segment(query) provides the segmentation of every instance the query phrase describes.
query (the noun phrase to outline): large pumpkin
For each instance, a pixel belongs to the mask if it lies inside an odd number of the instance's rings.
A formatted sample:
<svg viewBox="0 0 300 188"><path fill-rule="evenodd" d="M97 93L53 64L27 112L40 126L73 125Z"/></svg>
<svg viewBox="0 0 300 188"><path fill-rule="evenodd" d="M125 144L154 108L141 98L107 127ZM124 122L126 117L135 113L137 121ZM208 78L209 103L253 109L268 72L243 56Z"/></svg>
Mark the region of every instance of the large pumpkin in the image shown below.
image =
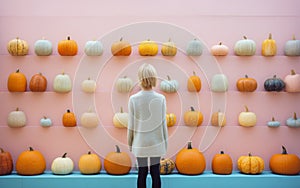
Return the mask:
<svg viewBox="0 0 300 188"><path fill-rule="evenodd" d="M264 89L267 91L275 91L280 92L278 91L283 91L285 87L285 84L283 80L279 78L276 77L276 75L274 75L273 78L269 78L265 80L264 85Z"/></svg>
<svg viewBox="0 0 300 188"><path fill-rule="evenodd" d="M264 168L264 162L262 158L258 156L252 156L250 152L248 155L249 156L243 156L239 157L237 163L239 171L246 174L259 174L263 172Z"/></svg>
<svg viewBox="0 0 300 188"><path fill-rule="evenodd" d="M230 155L226 154L222 151L220 153L215 155L212 160L212 170L214 174L221 174L226 175L231 174L233 169L233 165L232 158L231 159Z"/></svg>
<svg viewBox="0 0 300 188"><path fill-rule="evenodd" d="M202 84L201 81L200 77L196 75L195 71L193 71L193 75L189 77L187 83L187 87L188 91L193 92L200 92Z"/></svg>
<svg viewBox="0 0 300 188"><path fill-rule="evenodd" d="M176 156L176 160L175 161L176 167L179 173L189 175L197 175L203 173L206 167L206 161L204 155L198 149L194 148L192 148L191 142L188 142L188 144L187 148L184 148L179 151Z"/></svg>
<svg viewBox="0 0 300 188"><path fill-rule="evenodd" d="M186 126L193 126L191 127L200 126L203 122L203 114L199 111L195 111L195 110L192 106L190 110L185 112L184 117L184 122Z"/></svg>
<svg viewBox="0 0 300 188"><path fill-rule="evenodd" d="M212 77L211 84L211 91L216 92L226 92L228 89L228 80L226 75L224 74L216 74Z"/></svg>
<svg viewBox="0 0 300 188"><path fill-rule="evenodd" d="M75 127L77 124L76 118L75 114L68 109L67 112L64 113L62 119L63 126L68 127Z"/></svg>
<svg viewBox="0 0 300 188"><path fill-rule="evenodd" d="M103 46L101 42L97 40L93 40L95 41L87 41L84 48L84 51L87 56L99 56L103 54Z"/></svg>
<svg viewBox="0 0 300 188"><path fill-rule="evenodd" d="M177 80L171 79L170 76L167 75L167 80L162 80L160 83L160 90L161 90L167 93L173 93L177 92L178 88L179 88L179 84Z"/></svg>
<svg viewBox="0 0 300 188"><path fill-rule="evenodd" d="M34 92L42 92L46 91L47 87L47 81L46 77L41 74L43 73L40 73L33 75L31 78L29 85L30 90Z"/></svg>
<svg viewBox="0 0 300 188"><path fill-rule="evenodd" d="M288 92L300 92L300 74L296 74L295 70L291 70L291 74L287 75L284 79L285 85L285 91Z"/></svg>
<svg viewBox="0 0 300 188"><path fill-rule="evenodd" d="M36 150L32 150L34 149L31 147L29 147L29 150L25 151L22 152L18 157L16 163L16 172L21 175L38 175L44 173L44 172L46 168L46 163L45 159L43 155L40 151Z"/></svg>
<svg viewBox="0 0 300 188"><path fill-rule="evenodd" d="M296 40L295 36L293 36L292 40L288 40L285 45L284 48L284 54L287 56L300 56L300 40Z"/></svg>
<svg viewBox="0 0 300 188"><path fill-rule="evenodd" d="M122 38L118 41L113 43L111 47L111 53L115 56L129 56L131 54L132 50L132 48L129 42L123 40L123 38Z"/></svg>
<svg viewBox="0 0 300 188"><path fill-rule="evenodd" d="M256 44L253 40L249 39L245 36L244 35L244 39L237 41L234 47L234 51L236 55L241 56L251 56L255 54L256 50Z"/></svg>
<svg viewBox="0 0 300 188"><path fill-rule="evenodd" d="M268 39L265 39L262 44L261 54L264 56L275 56L277 52L277 47L276 42L273 38L272 40L272 35L270 32Z"/></svg>
<svg viewBox="0 0 300 188"><path fill-rule="evenodd" d="M298 156L294 154L288 154L286 149L283 145L282 147L282 153L280 154L275 154L271 156L269 163L270 170L274 173L278 174L289 175L296 175L300 173L300 160Z"/></svg>
<svg viewBox="0 0 300 188"><path fill-rule="evenodd" d="M253 78L249 78L246 74L244 78L239 78L236 83L236 88L237 86L238 91L243 92L252 92L256 90L257 88L257 81Z"/></svg>
<svg viewBox="0 0 300 188"><path fill-rule="evenodd" d="M98 155L94 154L89 151L87 154L83 154L80 158L78 162L78 167L81 173L84 174L98 174L100 172L102 164L100 158L99 159Z"/></svg>
<svg viewBox="0 0 300 188"><path fill-rule="evenodd" d="M170 38L169 41L162 44L161 52L163 56L175 56L177 52L177 48L174 42L170 41L172 40Z"/></svg>
<svg viewBox="0 0 300 188"><path fill-rule="evenodd" d="M168 158L164 159L166 158L162 158L160 161L160 174L166 175L167 174L171 174L175 167L175 163L172 159Z"/></svg>
<svg viewBox="0 0 300 188"><path fill-rule="evenodd" d="M52 44L49 40L43 39L39 39L41 40L37 40L34 45L34 50L36 55L41 56L48 56L52 54Z"/></svg>
<svg viewBox="0 0 300 188"><path fill-rule="evenodd" d="M67 158L67 153L64 153L63 156L55 158L52 163L51 166L51 170L53 174L60 175L66 175L72 173L72 172L74 168L74 163L72 159L68 157Z"/></svg>
<svg viewBox="0 0 300 188"><path fill-rule="evenodd" d="M7 45L7 49L10 54L14 56L23 56L28 54L29 47L27 42L24 40L22 40L17 37L16 39L13 39L9 41Z"/></svg>
<svg viewBox="0 0 300 188"><path fill-rule="evenodd" d="M239 125L246 127L251 127L256 125L257 119L256 114L253 112L251 112L249 111L247 106L245 106L245 111L240 113L238 119Z"/></svg>
<svg viewBox="0 0 300 188"><path fill-rule="evenodd" d="M22 111L18 109L20 108L15 108L17 109L13 111L8 114L7 123L8 126L14 128L24 127L26 125L27 121L26 114Z"/></svg>
<svg viewBox="0 0 300 188"><path fill-rule="evenodd" d="M158 44L156 42L149 39L145 41L143 41L141 42L138 47L138 51L141 56L153 56L157 55L158 51Z"/></svg>
<svg viewBox="0 0 300 188"><path fill-rule="evenodd" d="M189 41L187 45L186 54L189 56L198 56L202 55L203 50L203 46L201 41L197 39L195 39L190 41Z"/></svg>
<svg viewBox="0 0 300 188"><path fill-rule="evenodd" d="M11 155L10 152L4 151L1 147L0 149L0 175L7 175L12 173L13 167L13 160Z"/></svg>
<svg viewBox="0 0 300 188"><path fill-rule="evenodd" d="M53 86L54 91L60 93L67 93L71 91L72 89L72 82L70 77L67 73L66 75L63 71L63 73L56 75L54 79Z"/></svg>
<svg viewBox="0 0 300 188"><path fill-rule="evenodd" d="M106 155L104 159L104 168L108 174L117 175L119 175L128 174L131 168L131 163L132 165L131 159L127 153L123 152L121 152L119 146L116 145L116 150L115 152L111 152Z"/></svg>
<svg viewBox="0 0 300 188"><path fill-rule="evenodd" d="M16 72L10 74L7 81L7 87L10 92L25 92L27 87L27 81L26 76L17 69Z"/></svg>
<svg viewBox="0 0 300 188"><path fill-rule="evenodd" d="M67 40L65 40L59 41L58 46L58 53L62 56L75 56L77 54L78 48L77 42L75 40L71 40L70 35L69 37L68 35Z"/></svg>

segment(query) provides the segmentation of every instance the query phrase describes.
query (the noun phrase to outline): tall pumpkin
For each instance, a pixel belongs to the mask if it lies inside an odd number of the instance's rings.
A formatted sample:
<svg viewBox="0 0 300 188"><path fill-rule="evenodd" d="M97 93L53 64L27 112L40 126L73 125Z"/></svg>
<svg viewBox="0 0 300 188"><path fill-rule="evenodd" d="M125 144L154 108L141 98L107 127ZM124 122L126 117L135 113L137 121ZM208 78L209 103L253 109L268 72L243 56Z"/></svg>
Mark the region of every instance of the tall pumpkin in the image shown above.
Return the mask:
<svg viewBox="0 0 300 188"><path fill-rule="evenodd" d="M75 127L77 124L76 118L75 114L68 109L67 112L64 113L62 119L63 126L68 127Z"/></svg>
<svg viewBox="0 0 300 188"><path fill-rule="evenodd" d="M272 40L272 35L270 32L269 35L268 39L264 40L262 44L261 54L264 56L275 56L277 52L277 47L276 42L273 38Z"/></svg>
<svg viewBox="0 0 300 188"><path fill-rule="evenodd" d="M46 77L41 74L43 73L40 73L33 75L31 78L29 85L30 90L34 92L42 92L46 91L47 87L47 81Z"/></svg>
<svg viewBox="0 0 300 188"><path fill-rule="evenodd" d="M27 87L27 81L26 76L17 69L16 72L10 74L7 81L7 87L10 92L25 92Z"/></svg>
<svg viewBox="0 0 300 188"><path fill-rule="evenodd" d="M114 152L110 152L105 156L104 161L104 168L108 174L117 175L119 175L128 174L131 168L131 159L127 153L123 152L121 152L119 146L116 145L116 151Z"/></svg>
<svg viewBox="0 0 300 188"><path fill-rule="evenodd" d="M7 45L7 49L10 54L14 56L23 56L28 54L29 48L28 44L25 40L21 40L21 39L17 37L16 39L13 39L9 41Z"/></svg>
<svg viewBox="0 0 300 188"><path fill-rule="evenodd" d="M11 155L10 152L4 151L1 147L0 150L0 176L3 175L7 175L12 173L13 167L13 160Z"/></svg>
<svg viewBox="0 0 300 188"><path fill-rule="evenodd" d="M190 110L185 112L184 115L184 122L186 126L193 126L191 127L200 126L203 122L203 114L199 111L195 111L195 110L192 106Z"/></svg>
<svg viewBox="0 0 300 188"><path fill-rule="evenodd" d="M193 71L193 75L188 78L187 83L187 88L189 92L200 92L202 85L200 77L197 75L196 75L195 71Z"/></svg>
<svg viewBox="0 0 300 188"><path fill-rule="evenodd" d="M56 75L53 82L53 88L55 92L60 93L67 93L71 91L72 89L72 82L70 77L67 73L66 75L63 71L63 73Z"/></svg>
<svg viewBox="0 0 300 188"><path fill-rule="evenodd" d="M76 41L75 40L71 40L70 35L69 37L68 35L67 40L63 40L59 41L58 46L58 53L62 56L75 56L77 54L78 50L78 46Z"/></svg>

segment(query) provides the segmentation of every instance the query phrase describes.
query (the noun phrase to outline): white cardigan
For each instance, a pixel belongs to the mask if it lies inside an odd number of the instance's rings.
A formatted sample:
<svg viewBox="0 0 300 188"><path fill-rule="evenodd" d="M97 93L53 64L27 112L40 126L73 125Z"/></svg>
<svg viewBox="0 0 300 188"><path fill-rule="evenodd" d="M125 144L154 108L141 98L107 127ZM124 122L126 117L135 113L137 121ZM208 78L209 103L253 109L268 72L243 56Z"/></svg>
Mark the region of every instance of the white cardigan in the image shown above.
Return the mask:
<svg viewBox="0 0 300 188"><path fill-rule="evenodd" d="M128 139L128 144L130 149L136 157L157 157L165 155L167 151L167 146L168 132L166 122L166 101L165 96L152 90L148 91L143 90L133 95L129 98L128 109L129 116L127 137Z"/></svg>

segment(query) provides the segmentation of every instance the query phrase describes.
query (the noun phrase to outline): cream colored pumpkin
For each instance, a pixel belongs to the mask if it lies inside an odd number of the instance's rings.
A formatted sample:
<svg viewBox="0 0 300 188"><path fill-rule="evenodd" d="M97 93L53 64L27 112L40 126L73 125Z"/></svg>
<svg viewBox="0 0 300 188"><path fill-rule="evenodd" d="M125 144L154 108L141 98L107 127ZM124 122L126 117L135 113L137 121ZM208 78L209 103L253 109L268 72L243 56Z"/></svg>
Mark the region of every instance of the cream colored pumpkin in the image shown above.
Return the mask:
<svg viewBox="0 0 300 188"><path fill-rule="evenodd" d="M28 54L29 48L28 43L24 40L22 40L17 37L16 39L13 39L9 41L7 45L7 49L10 54L14 56L23 56Z"/></svg>
<svg viewBox="0 0 300 188"><path fill-rule="evenodd" d="M229 50L229 48L225 45L221 43L223 42L221 42L217 45L213 45L211 48L211 54L215 56L226 56L228 54Z"/></svg>
<svg viewBox="0 0 300 188"><path fill-rule="evenodd" d="M81 87L82 91L86 92L87 93L93 93L97 90L96 89L97 84L95 80L91 79L90 80L90 76L89 78L83 81L82 80Z"/></svg>
<svg viewBox="0 0 300 188"><path fill-rule="evenodd" d="M123 113L123 109L121 106L120 112L116 113L115 114L113 118L113 123L116 128L127 128L128 124L128 120L129 116L128 113L124 112Z"/></svg>
<svg viewBox="0 0 300 188"><path fill-rule="evenodd" d="M63 73L56 75L56 76L53 83L53 88L55 92L62 93L67 93L71 91L72 89L72 82L70 77L67 73L66 75L63 71Z"/></svg>
<svg viewBox="0 0 300 188"><path fill-rule="evenodd" d="M54 159L51 165L51 170L53 174L62 175L66 175L72 173L72 172L74 168L74 163L72 159L66 156L67 154L66 152L62 157L58 157Z"/></svg>
<svg viewBox="0 0 300 188"><path fill-rule="evenodd" d="M84 51L87 56L101 56L103 53L103 46L101 42L96 40L92 41L87 41L84 48Z"/></svg>
<svg viewBox="0 0 300 188"><path fill-rule="evenodd" d="M221 127L226 125L226 118L225 113L219 111L214 113L213 112L211 119L211 124L214 126L221 126Z"/></svg>
<svg viewBox="0 0 300 188"><path fill-rule="evenodd" d="M24 112L19 110L19 108L16 109L16 110L9 113L7 120L7 124L8 126L13 128L24 127L26 124L27 120L26 116Z"/></svg>
<svg viewBox="0 0 300 188"><path fill-rule="evenodd" d="M133 82L129 77L125 76L123 78L119 78L116 83L116 87L118 92L122 93L126 93L131 91L133 87Z"/></svg>
<svg viewBox="0 0 300 188"><path fill-rule="evenodd" d="M245 106L245 111L240 113L238 119L239 124L242 126L247 127L251 127L256 125L257 119L256 114L253 112L251 112L249 111L247 106Z"/></svg>
<svg viewBox="0 0 300 188"><path fill-rule="evenodd" d="M236 55L241 56L251 56L255 54L256 50L256 44L253 40L249 39L248 39L245 35L243 40L241 40L237 41L234 47L234 51Z"/></svg>
<svg viewBox="0 0 300 188"><path fill-rule="evenodd" d="M80 121L82 126L88 128L94 128L98 126L99 122L98 115L90 109L89 110L88 112L84 112L81 116Z"/></svg>

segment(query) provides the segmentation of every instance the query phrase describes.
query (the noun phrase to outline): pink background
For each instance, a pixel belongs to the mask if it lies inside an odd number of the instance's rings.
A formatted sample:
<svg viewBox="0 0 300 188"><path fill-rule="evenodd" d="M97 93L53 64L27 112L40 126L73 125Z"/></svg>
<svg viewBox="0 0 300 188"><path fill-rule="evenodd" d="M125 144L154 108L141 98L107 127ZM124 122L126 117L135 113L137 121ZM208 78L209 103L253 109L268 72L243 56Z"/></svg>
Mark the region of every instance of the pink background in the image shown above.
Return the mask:
<svg viewBox="0 0 300 188"><path fill-rule="evenodd" d="M74 79L79 66L83 62L90 65L102 58L110 56L110 45L104 46L104 56L92 58L85 57L83 52L86 41L100 38L123 26L146 21L157 21L179 26L200 38L208 48L222 40L230 49L228 56L215 59L229 80L229 91L225 94L211 93L209 89L209 79L190 59L180 52L173 58L166 58L159 54L151 59L162 61L157 67L159 75L164 78L167 71L181 84L178 94L166 94L168 105L168 111L177 114L178 122L175 127L169 128L170 138L168 156L174 158L178 150L184 146L189 139L193 140L193 145L203 151L207 161L207 170L210 169L211 157L222 150L231 155L234 161L250 152L263 158L268 169L268 161L272 154L281 152L281 145L285 145L290 153L300 154L300 129L287 128L284 121L296 111L300 117L299 93L269 93L264 91L263 84L264 80L274 75L283 78L293 69L300 73L300 57L287 57L283 55L283 48L286 41L291 39L293 33L300 39L300 15L299 10L300 4L299 0L273 0L244 2L239 0L221 1L214 0L208 1L156 1L152 2L136 0L130 1L95 1L89 0L73 2L69 0L61 1L55 0L48 2L34 0L22 1L12 0L1 2L0 11L0 64L0 98L2 106L0 112L0 146L11 153L15 161L19 153L31 146L39 150L46 156L48 170L53 159L67 151L76 164L82 154L91 149L102 157L114 149L114 144L119 144L122 150L128 152L126 144L126 130L120 130L113 127L112 122L113 113L118 112L121 105L126 108L128 96L117 93L114 87L115 80L127 71L132 73L131 78L136 80L134 70L140 62L151 58L140 57L137 52L137 46L133 46L133 54L126 58L111 58L97 78L97 91L93 98L96 110L99 115L101 124L96 130L86 130L80 127L74 128L64 128L61 123L62 114L69 108L76 111L78 122L80 115L92 105L89 100L91 96L78 90L78 85L74 84L74 93L58 94L53 92L52 83L55 76L63 70ZM18 68L22 70L29 80L33 74L41 72L48 78L48 87L46 93L11 93L7 91L6 83L8 75ZM227 125L221 129L210 126L211 105L215 99L222 99L226 97L226 110ZM194 101L196 95L198 104L197 108L204 114L204 125L196 129L183 126L182 115ZM244 34L257 43L256 55L251 57L238 57L233 54L233 47L236 41L241 39ZM56 49L58 41L65 39L68 34L79 43L79 54L74 57L60 57ZM30 47L29 55L22 57L14 57L9 55L6 49L7 42L17 36L27 41ZM27 127L18 129L7 128L6 121L8 113L17 107L25 111L28 119ZM237 118L246 103L257 115L258 122L256 127L246 128L238 126ZM246 74L258 80L258 89L253 93L241 93L236 90L235 81ZM34 54L33 48L34 42L44 37L53 43L53 55L46 57L39 57ZM186 91L186 78L196 69L203 82L203 88L199 94L192 94ZM267 38L270 31L278 46L278 54L274 57L264 57L260 55L262 41ZM53 120L53 127L43 128L39 126L39 121L45 114ZM278 128L270 128L265 125L274 116L282 125ZM75 101L77 95L83 100ZM182 100L187 99L187 103L181 104Z"/></svg>

